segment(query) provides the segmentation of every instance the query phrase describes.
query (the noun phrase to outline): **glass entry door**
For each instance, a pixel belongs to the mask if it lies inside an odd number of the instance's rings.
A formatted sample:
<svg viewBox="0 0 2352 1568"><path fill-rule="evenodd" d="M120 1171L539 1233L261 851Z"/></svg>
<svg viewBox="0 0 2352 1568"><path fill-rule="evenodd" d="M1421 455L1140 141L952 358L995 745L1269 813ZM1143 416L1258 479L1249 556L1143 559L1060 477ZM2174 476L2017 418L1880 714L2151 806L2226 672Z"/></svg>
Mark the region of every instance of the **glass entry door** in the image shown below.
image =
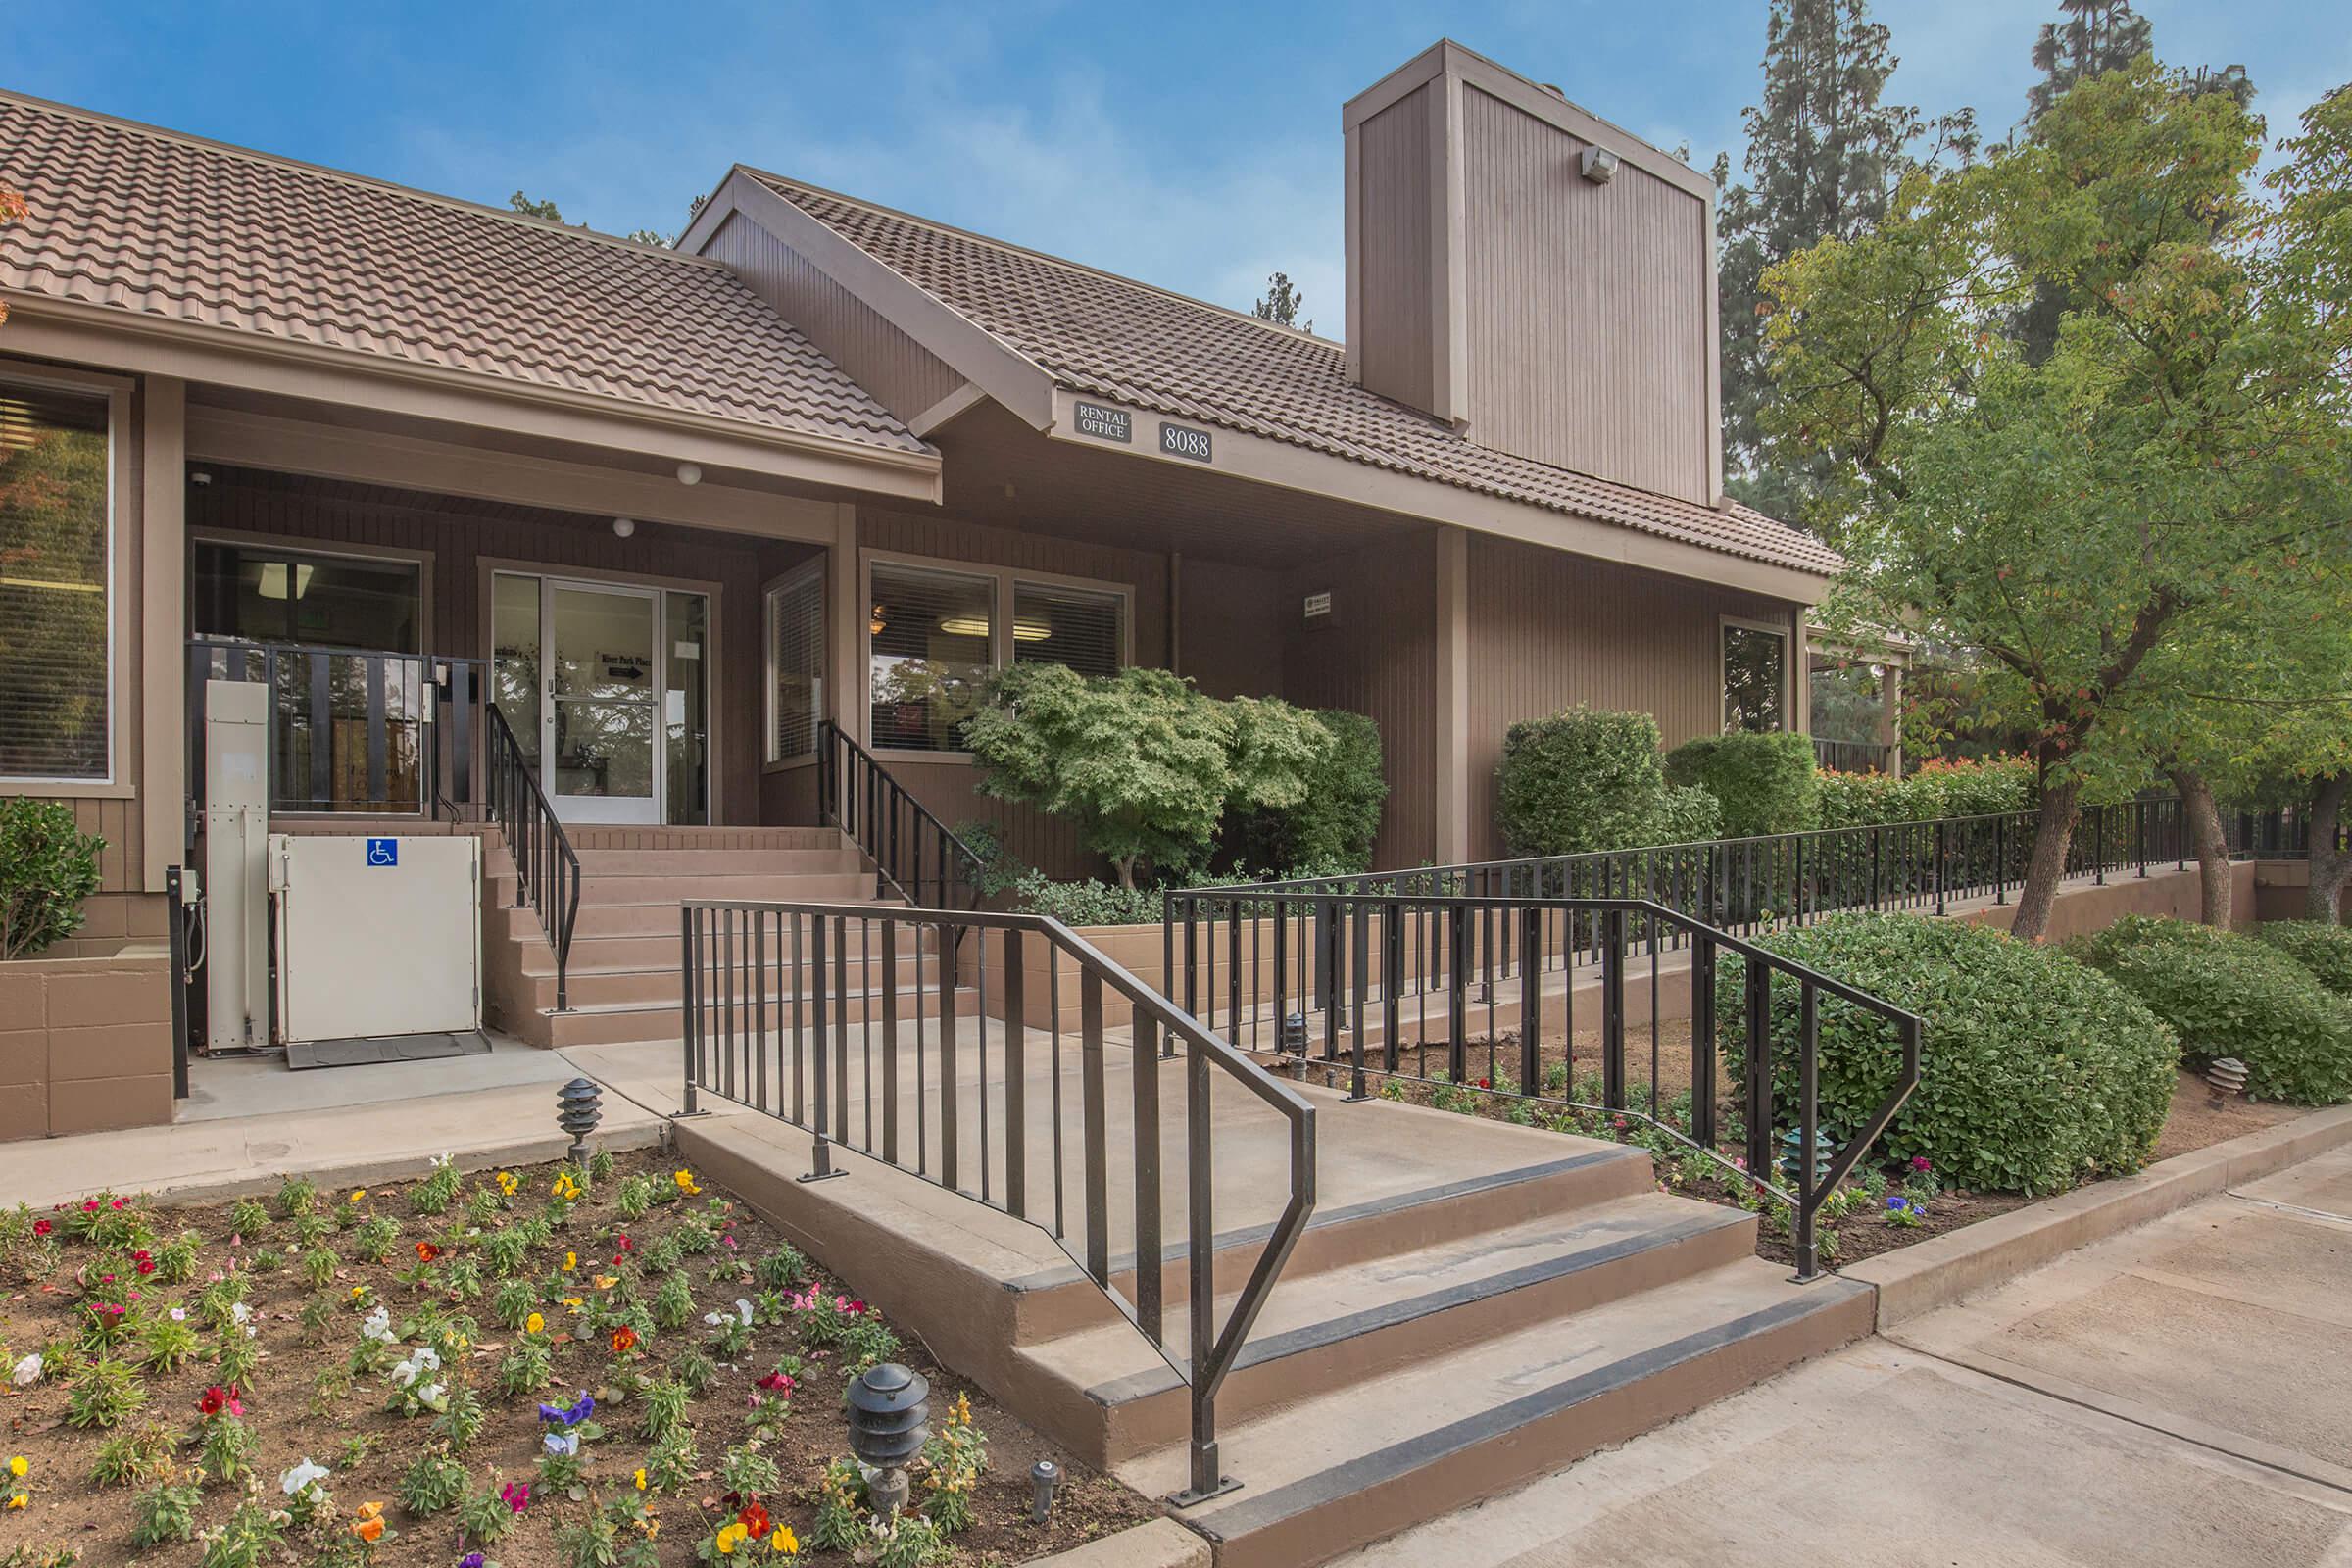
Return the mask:
<svg viewBox="0 0 2352 1568"><path fill-rule="evenodd" d="M701 596L617 584L498 573L494 585L495 698L533 760L558 815L565 820L649 823L701 821L705 817L701 758L704 709ZM682 640L679 659L668 659L672 635ZM672 734L689 715L695 735Z"/></svg>

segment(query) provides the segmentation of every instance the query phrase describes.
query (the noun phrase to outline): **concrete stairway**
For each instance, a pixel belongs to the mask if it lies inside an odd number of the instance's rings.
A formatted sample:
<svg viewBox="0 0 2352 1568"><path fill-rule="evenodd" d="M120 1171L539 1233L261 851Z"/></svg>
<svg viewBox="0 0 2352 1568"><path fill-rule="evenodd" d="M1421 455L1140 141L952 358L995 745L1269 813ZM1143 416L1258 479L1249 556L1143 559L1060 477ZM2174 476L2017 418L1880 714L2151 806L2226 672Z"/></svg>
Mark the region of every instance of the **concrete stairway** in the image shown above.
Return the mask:
<svg viewBox="0 0 2352 1568"><path fill-rule="evenodd" d="M846 836L832 828L574 828L570 831L581 861L580 903L567 972L568 1010L557 1011L555 953L536 913L516 906L514 863L490 829L485 870L486 1010L492 1025L539 1047L562 1047L679 1039L682 1021L680 903L683 899L869 903L884 908L873 867ZM858 1022L882 984L878 961L854 941L849 952L849 1019ZM810 990L806 956L800 964L772 963L767 1003L788 1009ZM897 985L937 984L938 956L903 955L898 961Z"/></svg>
<svg viewBox="0 0 2352 1568"><path fill-rule="evenodd" d="M1310 1087L1318 1108L1320 1204L1217 1400L1224 1470L1242 1485L1175 1516L1212 1542L1220 1568L1310 1564L1548 1472L1870 1331L1868 1289L1832 1278L1804 1287L1754 1255L1755 1216L1659 1193L1644 1152L1384 1102L1349 1103ZM1034 1426L1154 1497L1186 1486L1189 1393L1177 1374L1039 1231L852 1154L849 1181L805 1185L806 1135L761 1115L676 1124L690 1151ZM1216 1099L1218 1289L1240 1289L1281 1200L1280 1125L1231 1095ZM1160 1261L1168 1300L1164 1342L1181 1357L1187 1343L1185 1248L1173 1241ZM1161 1161L1169 1238L1185 1235L1180 1117L1169 1117ZM1115 1200L1110 1210L1114 1284L1131 1297L1135 1259ZM1113 1049L1106 1102L1124 1104L1130 1064ZM1108 1153L1114 1196L1132 1157L1114 1129ZM1181 1104L1181 1066L1163 1062L1165 1103Z"/></svg>

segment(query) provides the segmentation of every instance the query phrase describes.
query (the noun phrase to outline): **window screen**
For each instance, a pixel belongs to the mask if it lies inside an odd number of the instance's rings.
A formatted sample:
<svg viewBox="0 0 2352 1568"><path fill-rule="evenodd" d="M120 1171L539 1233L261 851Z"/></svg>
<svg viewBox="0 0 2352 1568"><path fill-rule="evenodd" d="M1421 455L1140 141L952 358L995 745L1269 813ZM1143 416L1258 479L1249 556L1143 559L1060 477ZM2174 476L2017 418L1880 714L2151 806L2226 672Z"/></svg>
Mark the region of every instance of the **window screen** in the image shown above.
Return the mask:
<svg viewBox="0 0 2352 1568"><path fill-rule="evenodd" d="M1123 597L1114 593L1025 583L1015 585L1015 604L1012 630L1013 656L1015 662L1058 662L1089 676L1114 675L1122 665L1124 649Z"/></svg>
<svg viewBox="0 0 2352 1568"><path fill-rule="evenodd" d="M108 404L103 397L0 384L0 775L41 779L105 779L110 769L109 464Z"/></svg>
<svg viewBox="0 0 2352 1568"><path fill-rule="evenodd" d="M868 628L870 654L871 744L877 748L939 751L961 750L961 725L978 708L981 690L991 670L996 605L996 579L877 563L872 565Z"/></svg>
<svg viewBox="0 0 2352 1568"><path fill-rule="evenodd" d="M771 694L767 761L781 761L808 756L815 752L817 726L823 721L823 572L821 561L808 564L767 593L767 660Z"/></svg>
<svg viewBox="0 0 2352 1568"><path fill-rule="evenodd" d="M1723 636L1725 730L1777 731L1786 727L1786 637L1772 631L1740 625L1725 625Z"/></svg>

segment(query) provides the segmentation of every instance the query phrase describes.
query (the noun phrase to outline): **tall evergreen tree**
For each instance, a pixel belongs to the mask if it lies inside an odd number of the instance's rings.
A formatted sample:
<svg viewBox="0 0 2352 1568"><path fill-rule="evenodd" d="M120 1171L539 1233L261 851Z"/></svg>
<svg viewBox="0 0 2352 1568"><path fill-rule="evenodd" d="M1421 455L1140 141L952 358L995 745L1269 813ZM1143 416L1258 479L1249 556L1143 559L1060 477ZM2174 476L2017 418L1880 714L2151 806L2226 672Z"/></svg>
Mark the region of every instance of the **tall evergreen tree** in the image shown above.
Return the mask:
<svg viewBox="0 0 2352 1568"><path fill-rule="evenodd" d="M1312 319L1302 322L1298 318L1304 300L1303 292L1298 290L1285 272L1275 271L1269 275L1267 293L1259 297L1253 307L1253 313L1258 318L1311 332Z"/></svg>
<svg viewBox="0 0 2352 1568"><path fill-rule="evenodd" d="M1891 193L1932 129L1939 141L1973 150L1973 116L1966 110L1929 123L1917 108L1881 101L1896 62L1886 25L1868 20L1866 0L1774 0L1768 19L1762 100L1746 110L1745 182L1732 183L1728 154L1717 158L1720 311L1723 333L1722 386L1729 477L1727 487L1741 500L1779 517L1800 520L1826 460L1772 448L1757 419L1769 390L1759 282L1766 269L1826 238L1851 239L1880 220Z"/></svg>
<svg viewBox="0 0 2352 1568"><path fill-rule="evenodd" d="M2134 12L2129 0L2058 0L2062 18L2041 24L2033 52L2033 62L2044 78L2029 89L2028 124L2035 123L2066 91L2082 79L2127 67L2143 54L2152 52L2152 30L2149 21Z"/></svg>

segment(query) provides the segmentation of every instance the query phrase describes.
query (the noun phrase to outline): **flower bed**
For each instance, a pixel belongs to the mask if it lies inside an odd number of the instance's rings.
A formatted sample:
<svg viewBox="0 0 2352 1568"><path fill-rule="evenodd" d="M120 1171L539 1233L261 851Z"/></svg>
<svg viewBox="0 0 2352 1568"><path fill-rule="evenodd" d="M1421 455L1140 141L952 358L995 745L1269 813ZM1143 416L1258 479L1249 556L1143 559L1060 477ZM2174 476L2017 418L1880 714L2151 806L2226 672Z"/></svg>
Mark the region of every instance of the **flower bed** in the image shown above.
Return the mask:
<svg viewBox="0 0 2352 1568"><path fill-rule="evenodd" d="M493 1172L469 1184L447 1162L402 1188L324 1194L290 1178L272 1200L176 1211L106 1194L54 1211L0 1214L0 1328L9 1432L0 1444L0 1563L153 1561L220 1568L300 1561L345 1568L425 1563L470 1568L633 1568L697 1562L760 1565L1026 1560L1150 1516L1152 1506L1107 1478L1082 1471L824 1276L740 1203L647 1156L597 1154L591 1165ZM911 1508L892 1527L873 1517L864 1474L849 1453L844 1396L857 1373L883 1359L904 1362L930 1380L931 1441L911 1470ZM1068 1477L1045 1525L1029 1523L1031 1465L1052 1457Z"/></svg>

